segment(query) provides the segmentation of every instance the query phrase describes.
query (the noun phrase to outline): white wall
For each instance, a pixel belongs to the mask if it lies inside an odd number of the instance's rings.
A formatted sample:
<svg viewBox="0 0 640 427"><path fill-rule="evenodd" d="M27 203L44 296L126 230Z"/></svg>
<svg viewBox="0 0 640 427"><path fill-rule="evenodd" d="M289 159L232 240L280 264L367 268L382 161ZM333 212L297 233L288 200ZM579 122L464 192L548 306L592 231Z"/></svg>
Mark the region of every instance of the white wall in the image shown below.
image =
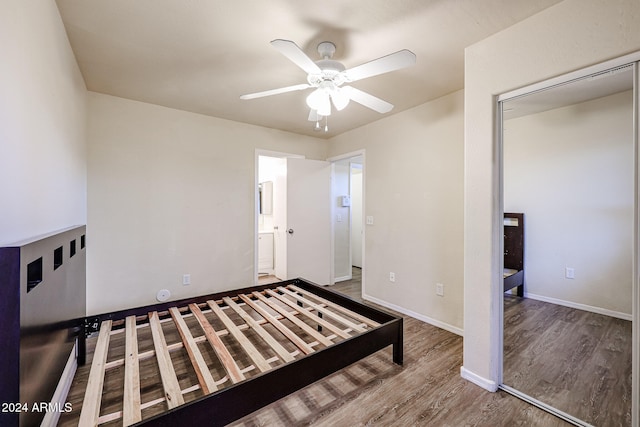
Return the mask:
<svg viewBox="0 0 640 427"><path fill-rule="evenodd" d="M2 205L0 212L0 244L7 244L74 225L84 224L86 220L86 155L85 132L86 89L54 1L3 0L0 4L0 39L2 43L2 56L0 61L0 198Z"/></svg>
<svg viewBox="0 0 640 427"><path fill-rule="evenodd" d="M633 188L633 108L631 91L622 93L558 109L506 121L504 128L504 208L506 212L525 212L525 289L526 295L630 319L632 286ZM565 279L565 267L575 268L575 279Z"/></svg>
<svg viewBox="0 0 640 427"><path fill-rule="evenodd" d="M365 254L363 278L366 297L461 334L463 319L463 278L462 274L463 232L462 214L463 198L463 92L459 91L406 111L388 117L333 138L329 142L329 157L365 149L365 215L374 217L374 225L365 225ZM435 283L445 284L445 297L435 295ZM389 283L389 272L396 273L396 283Z"/></svg>
<svg viewBox="0 0 640 427"><path fill-rule="evenodd" d="M88 233L92 247L87 260L88 278L87 311L94 313L153 303L158 289L168 288L175 299L254 284L255 207L255 149L260 149L301 154L317 159L326 159L326 143L321 140L89 92ZM182 286L182 274L191 274L191 286Z"/></svg>
<svg viewBox="0 0 640 427"><path fill-rule="evenodd" d="M501 302L500 240L501 236L499 162L495 142L495 95L636 51L640 49L640 3L636 0L594 0L586 2L581 0L566 0L465 50L465 134L464 273L465 277L464 308L464 376L489 389L495 389L499 380L500 328L499 317Z"/></svg>

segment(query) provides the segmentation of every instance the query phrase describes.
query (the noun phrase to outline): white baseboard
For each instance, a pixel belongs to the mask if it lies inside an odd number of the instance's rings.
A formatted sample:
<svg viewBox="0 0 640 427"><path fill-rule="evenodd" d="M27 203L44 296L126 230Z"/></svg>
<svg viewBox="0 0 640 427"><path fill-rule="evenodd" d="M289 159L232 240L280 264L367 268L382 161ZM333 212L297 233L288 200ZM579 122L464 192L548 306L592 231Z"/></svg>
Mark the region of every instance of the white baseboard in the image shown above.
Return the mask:
<svg viewBox="0 0 640 427"><path fill-rule="evenodd" d="M368 295L364 294L363 299L370 301L384 307L388 308L406 315L417 319L437 327L448 331L460 336L463 336L463 330L459 328L432 318L425 316L407 309L388 302Z"/></svg>
<svg viewBox="0 0 640 427"><path fill-rule="evenodd" d="M334 279L334 283L337 283L342 281L351 280L352 278L351 274L346 276L338 277Z"/></svg>
<svg viewBox="0 0 640 427"><path fill-rule="evenodd" d="M461 376L462 378L471 382L488 391L492 392L496 392L498 389L498 385L495 381L489 380L474 373L466 369L465 369L463 365L460 369Z"/></svg>
<svg viewBox="0 0 640 427"><path fill-rule="evenodd" d="M523 297L554 304L591 312L625 320L630 321L632 320L632 315L603 308L563 300L525 292Z"/></svg>
<svg viewBox="0 0 640 427"><path fill-rule="evenodd" d="M51 401L54 407L60 410L47 411L41 423L41 427L55 427L58 423L61 414L60 409L65 407L67 396L77 369L77 340L76 343L73 347L57 386Z"/></svg>

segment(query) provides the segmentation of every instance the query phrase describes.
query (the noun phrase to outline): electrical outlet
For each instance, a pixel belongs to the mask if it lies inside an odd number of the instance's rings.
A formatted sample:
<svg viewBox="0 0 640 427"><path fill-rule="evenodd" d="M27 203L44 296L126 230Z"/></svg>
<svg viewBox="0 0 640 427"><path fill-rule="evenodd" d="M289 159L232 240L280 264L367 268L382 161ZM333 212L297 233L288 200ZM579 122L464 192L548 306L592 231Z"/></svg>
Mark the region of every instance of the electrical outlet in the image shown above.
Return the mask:
<svg viewBox="0 0 640 427"><path fill-rule="evenodd" d="M389 281L391 282L395 282L396 278L395 279L395 274L394 272L390 272L389 275Z"/></svg>
<svg viewBox="0 0 640 427"><path fill-rule="evenodd" d="M185 274L184 273L182 282L183 286L190 285L191 283L191 281L190 274Z"/></svg>
<svg viewBox="0 0 640 427"><path fill-rule="evenodd" d="M440 296L444 296L444 284L438 283L436 285L436 295Z"/></svg>

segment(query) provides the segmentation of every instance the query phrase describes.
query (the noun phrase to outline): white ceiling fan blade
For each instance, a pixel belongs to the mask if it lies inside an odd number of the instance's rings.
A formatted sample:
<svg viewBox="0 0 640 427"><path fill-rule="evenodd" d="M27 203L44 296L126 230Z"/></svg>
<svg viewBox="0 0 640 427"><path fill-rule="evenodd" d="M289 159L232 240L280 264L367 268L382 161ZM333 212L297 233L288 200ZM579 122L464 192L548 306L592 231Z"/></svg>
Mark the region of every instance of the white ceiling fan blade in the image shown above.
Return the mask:
<svg viewBox="0 0 640 427"><path fill-rule="evenodd" d="M239 98L245 100L269 96L288 92L307 89L307 88L312 87L308 84L299 84L296 85L275 89L254 93L243 95Z"/></svg>
<svg viewBox="0 0 640 427"><path fill-rule="evenodd" d="M278 39L271 41L271 44L285 56L308 74L320 74L321 70L316 63L307 56L293 41Z"/></svg>
<svg viewBox="0 0 640 427"><path fill-rule="evenodd" d="M350 99L366 107L378 112L382 114L386 113L392 110L394 106L391 104L381 99L355 88L350 86L346 86L341 88L349 95Z"/></svg>
<svg viewBox="0 0 640 427"><path fill-rule="evenodd" d="M342 74L346 77L347 81L355 81L404 68L415 64L416 60L416 55L412 52L406 49L394 53L371 61L366 63L344 71Z"/></svg>

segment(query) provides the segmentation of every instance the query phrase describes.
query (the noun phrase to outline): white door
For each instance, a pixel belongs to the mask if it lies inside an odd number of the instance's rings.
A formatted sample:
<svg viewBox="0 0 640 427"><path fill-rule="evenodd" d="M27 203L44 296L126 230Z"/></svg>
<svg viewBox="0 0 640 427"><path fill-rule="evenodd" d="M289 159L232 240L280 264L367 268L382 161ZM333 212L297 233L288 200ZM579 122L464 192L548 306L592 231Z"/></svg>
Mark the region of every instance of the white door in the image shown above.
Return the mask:
<svg viewBox="0 0 640 427"><path fill-rule="evenodd" d="M293 158L287 158L287 178L286 201L287 209L286 228L287 252L286 259L287 278L303 278L318 284L325 285L330 283L331 266L330 262L331 246L331 172L330 162Z"/></svg>

